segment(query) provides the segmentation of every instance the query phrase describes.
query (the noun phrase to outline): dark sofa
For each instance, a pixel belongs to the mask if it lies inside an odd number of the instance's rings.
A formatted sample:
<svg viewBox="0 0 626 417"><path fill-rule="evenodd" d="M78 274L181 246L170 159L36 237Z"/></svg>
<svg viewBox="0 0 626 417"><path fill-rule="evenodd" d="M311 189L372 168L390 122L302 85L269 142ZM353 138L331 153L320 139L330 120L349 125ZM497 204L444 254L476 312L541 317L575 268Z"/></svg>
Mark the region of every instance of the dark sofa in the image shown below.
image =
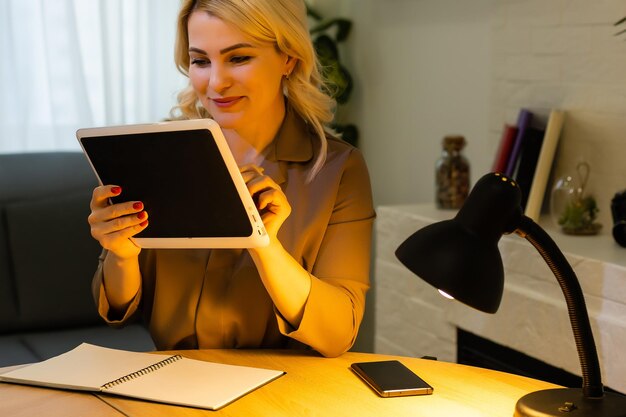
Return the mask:
<svg viewBox="0 0 626 417"><path fill-rule="evenodd" d="M0 366L39 361L66 351L84 342L123 349L142 351L153 350L154 346L146 329L138 323L120 329L109 328L97 315L90 289L90 285L100 251L98 243L91 238L87 221L91 193L97 181L82 152L49 152L45 153L0 154Z"/></svg>

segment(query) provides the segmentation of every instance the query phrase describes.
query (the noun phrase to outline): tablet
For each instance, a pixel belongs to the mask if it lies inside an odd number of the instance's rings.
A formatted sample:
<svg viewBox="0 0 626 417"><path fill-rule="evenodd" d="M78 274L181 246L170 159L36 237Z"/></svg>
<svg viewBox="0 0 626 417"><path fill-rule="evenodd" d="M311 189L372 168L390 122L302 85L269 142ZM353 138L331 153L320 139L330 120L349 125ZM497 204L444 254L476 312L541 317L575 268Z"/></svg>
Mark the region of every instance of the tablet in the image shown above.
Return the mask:
<svg viewBox="0 0 626 417"><path fill-rule="evenodd" d="M141 201L149 215L149 226L131 239L141 248L249 248L267 245L269 241L264 225L218 124L210 119L191 120L121 126L78 129L76 136L100 183L104 185L117 185L122 187L121 195L112 199L113 202L132 201Z"/></svg>

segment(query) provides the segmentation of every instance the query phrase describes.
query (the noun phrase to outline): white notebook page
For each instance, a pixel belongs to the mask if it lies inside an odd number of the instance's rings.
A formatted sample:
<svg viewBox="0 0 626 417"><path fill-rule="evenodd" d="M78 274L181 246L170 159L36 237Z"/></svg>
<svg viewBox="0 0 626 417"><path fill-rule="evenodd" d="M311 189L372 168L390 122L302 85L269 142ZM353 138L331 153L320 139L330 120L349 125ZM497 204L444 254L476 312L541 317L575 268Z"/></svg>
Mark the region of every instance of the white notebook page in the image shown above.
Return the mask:
<svg viewBox="0 0 626 417"><path fill-rule="evenodd" d="M74 349L58 356L1 375L0 378L12 382L24 381L30 384L80 390L99 391L102 385L139 370L171 356L165 355L117 350L84 343Z"/></svg>
<svg viewBox="0 0 626 417"><path fill-rule="evenodd" d="M265 384L282 375L282 371L230 365L182 358L144 375L103 390L103 392L156 401L203 408L216 409L229 403L260 386Z"/></svg>

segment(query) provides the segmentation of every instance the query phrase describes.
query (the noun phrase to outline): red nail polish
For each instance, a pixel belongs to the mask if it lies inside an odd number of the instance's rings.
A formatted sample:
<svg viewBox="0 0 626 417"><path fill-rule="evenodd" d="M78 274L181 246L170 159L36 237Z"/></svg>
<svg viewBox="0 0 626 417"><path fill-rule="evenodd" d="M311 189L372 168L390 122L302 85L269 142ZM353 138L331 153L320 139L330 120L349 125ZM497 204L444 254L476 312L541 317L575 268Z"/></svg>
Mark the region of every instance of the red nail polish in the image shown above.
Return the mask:
<svg viewBox="0 0 626 417"><path fill-rule="evenodd" d="M137 218L140 219L140 220L145 218L147 214L145 211L143 211L137 214Z"/></svg>
<svg viewBox="0 0 626 417"><path fill-rule="evenodd" d="M147 219L146 221L145 221L141 223L140 222L140 226L145 227L148 223Z"/></svg>
<svg viewBox="0 0 626 417"><path fill-rule="evenodd" d="M136 210L140 210L143 209L143 203L141 202L136 202L133 204L133 208Z"/></svg>
<svg viewBox="0 0 626 417"><path fill-rule="evenodd" d="M117 186L115 186L111 188L111 192L116 195L121 193L121 187Z"/></svg>

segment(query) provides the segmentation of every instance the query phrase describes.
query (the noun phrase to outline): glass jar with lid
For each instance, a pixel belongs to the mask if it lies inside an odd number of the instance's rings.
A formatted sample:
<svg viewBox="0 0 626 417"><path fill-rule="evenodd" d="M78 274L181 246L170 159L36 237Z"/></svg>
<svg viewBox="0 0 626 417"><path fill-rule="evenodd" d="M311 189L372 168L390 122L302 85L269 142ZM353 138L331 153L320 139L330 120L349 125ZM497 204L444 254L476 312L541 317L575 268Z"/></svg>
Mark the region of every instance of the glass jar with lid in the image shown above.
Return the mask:
<svg viewBox="0 0 626 417"><path fill-rule="evenodd" d="M438 208L447 209L459 209L463 204L469 192L470 176L470 166L468 161L462 152L466 144L464 136L458 135L449 135L444 137L442 144L442 153L435 166L436 176L436 204Z"/></svg>

